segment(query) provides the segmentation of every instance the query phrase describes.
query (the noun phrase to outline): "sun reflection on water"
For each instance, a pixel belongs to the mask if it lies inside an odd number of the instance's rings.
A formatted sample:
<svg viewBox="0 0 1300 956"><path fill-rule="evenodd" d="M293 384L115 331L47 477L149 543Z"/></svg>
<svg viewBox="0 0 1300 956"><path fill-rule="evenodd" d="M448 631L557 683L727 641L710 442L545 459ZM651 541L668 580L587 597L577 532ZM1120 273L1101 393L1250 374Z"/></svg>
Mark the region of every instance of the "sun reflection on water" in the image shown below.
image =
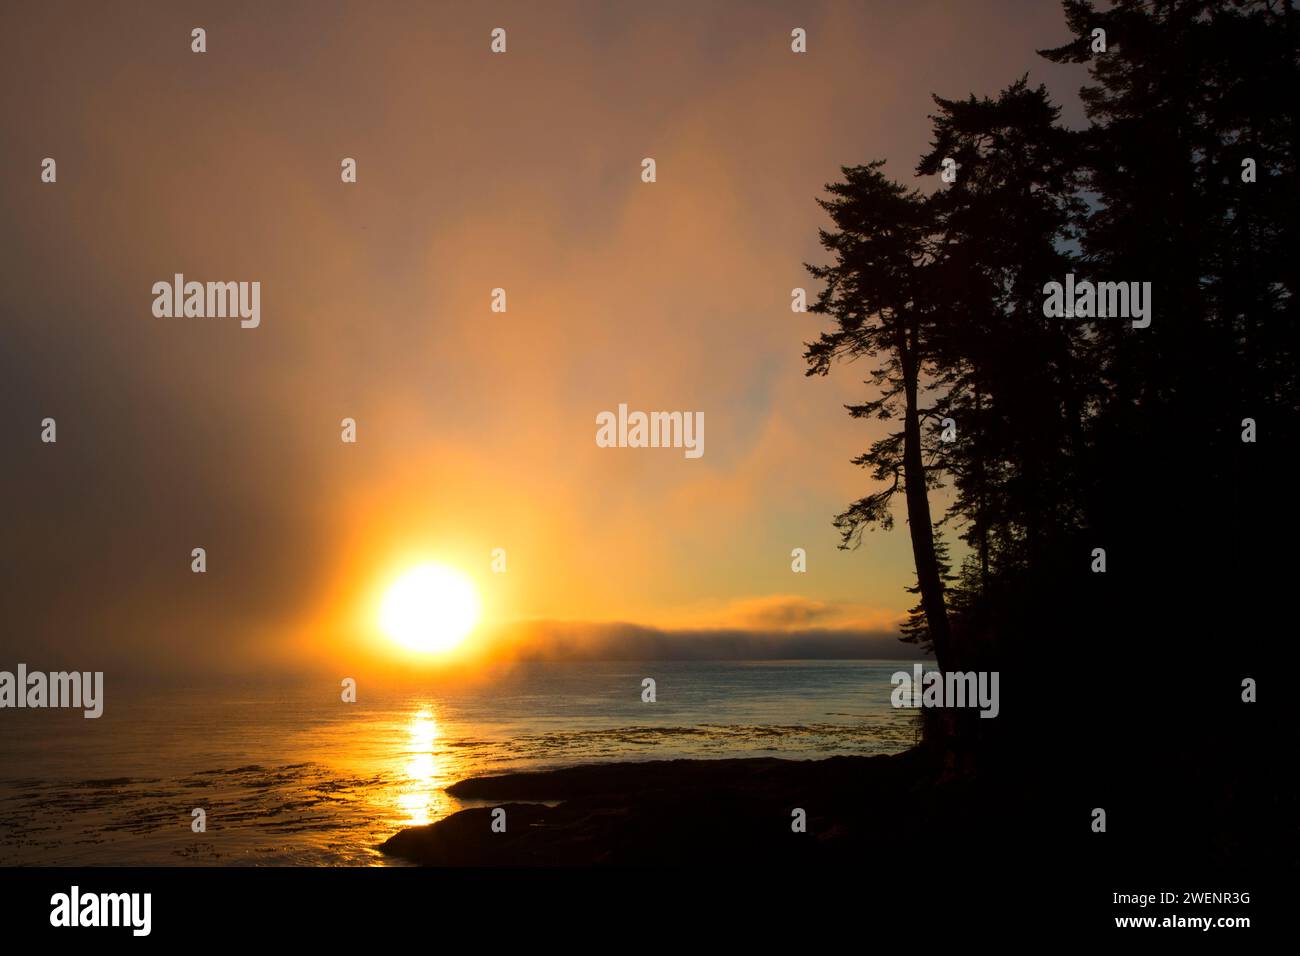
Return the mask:
<svg viewBox="0 0 1300 956"><path fill-rule="evenodd" d="M443 779L444 769L433 752L434 745L440 736L438 723L430 708L424 707L413 714L407 725L408 745L404 767L405 778L396 803L407 815L406 825L424 825L432 822L432 812L442 787L447 782Z"/></svg>

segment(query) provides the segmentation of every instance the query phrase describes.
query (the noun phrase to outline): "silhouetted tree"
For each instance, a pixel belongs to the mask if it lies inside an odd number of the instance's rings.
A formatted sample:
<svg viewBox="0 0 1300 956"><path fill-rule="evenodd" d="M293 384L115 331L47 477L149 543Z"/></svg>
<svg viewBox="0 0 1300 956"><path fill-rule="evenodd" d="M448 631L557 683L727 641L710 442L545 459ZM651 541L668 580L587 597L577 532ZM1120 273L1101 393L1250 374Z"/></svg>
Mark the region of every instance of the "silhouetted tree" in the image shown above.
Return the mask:
<svg viewBox="0 0 1300 956"><path fill-rule="evenodd" d="M1300 219L1295 156L1300 144L1300 13L1283 0L1121 0L1103 10L1084 0L1063 3L1073 42L1043 54L1056 62L1088 63L1092 83L1081 91L1089 122L1084 130L1065 129L1045 89L1018 80L995 99L936 100L933 144L916 169L932 181L946 157L957 161L957 180L926 195L885 178L880 162L849 168L821 202L834 224L819 237L834 263L808 268L827 285L812 310L835 321L805 353L810 374L825 374L837 358L872 358L870 400L849 407L852 416L896 423L858 459L879 486L835 519L845 547L857 544L864 527L890 526L893 495L904 491L920 600L904 638L933 645L941 669L987 658L1004 669L1043 654L1063 710L1089 715L1099 694L1124 693L1123 677L1090 649L1116 633L1134 666L1162 667L1172 680L1128 705L1166 712L1197 694L1230 701L1202 660L1228 633L1260 631L1281 620L1290 567L1266 556L1279 532L1269 497L1297 435L1297 247ZM1151 283L1151 326L1137 329L1126 318L1052 318L1043 315L1044 284L1070 271L1082 280ZM955 524L966 548L955 587L935 527ZM928 493L948 481L956 491L944 516L933 516ZM1241 422L1249 416L1269 441L1242 443ZM1228 595L1261 592L1266 609L1244 609ZM1092 574L1089 561L1096 546L1109 552L1107 573ZM939 419L956 421L958 441L942 442ZM1093 733L1098 766L1113 735ZM1254 160L1255 182L1243 181L1243 162ZM1106 50L1093 50L1097 29L1105 30Z"/></svg>
<svg viewBox="0 0 1300 956"><path fill-rule="evenodd" d="M820 231L821 244L836 257L830 266L806 266L812 275L825 283L811 312L832 316L836 326L807 347L808 374L826 374L835 358L866 357L876 360L870 377L880 397L848 409L854 417L902 422L900 428L874 443L855 463L867 467L883 488L855 502L835 520L845 547L855 544L867 526L891 527L893 495L903 492L922 606L925 612L929 637L941 668L949 665L949 627L928 494L930 479L923 458L921 393L924 370L929 362L934 315L929 277L936 260L933 214L924 197L889 180L880 171L883 162L843 169L845 181L826 186L831 198L818 200L834 221L835 231Z"/></svg>
<svg viewBox="0 0 1300 956"><path fill-rule="evenodd" d="M1300 13L1284 0L1121 0L1111 8L1070 0L1063 5L1075 41L1043 54L1056 62L1088 63L1092 83L1080 91L1090 122L1073 151L1090 204L1080 229L1083 271L1108 278L1150 281L1155 298L1152 325L1139 331L1114 320L1091 323L1088 360L1097 384L1087 429L1099 467L1091 477L1086 523L1095 541L1107 541L1133 571L1116 580L1118 588L1098 612L1125 616L1133 626L1132 653L1186 671L1211 633L1232 633L1255 613L1230 601L1189 602L1186 594L1256 593L1279 604L1286 585L1275 561L1265 559L1280 531L1262 492L1288 470L1282 457L1297 428L1297 249L1300 195L1296 180L1297 120L1300 113ZM1241 442L1241 419L1253 417L1270 438L1253 446ZM1106 30L1106 52L1094 52L1091 37L1094 29ZM1243 182L1243 162L1254 161L1256 182ZM1170 654L1168 641L1176 634L1180 651Z"/></svg>
<svg viewBox="0 0 1300 956"><path fill-rule="evenodd" d="M1089 397L1080 365L1081 335L1078 328L1042 316L1043 277L1062 276L1072 265L1066 246L1081 208L1069 133L1058 125L1059 112L1044 87L1030 88L1023 77L994 99L935 100L934 142L917 167L917 175L935 177L947 157L957 161L957 181L937 188L929 200L942 240L933 279L938 318L933 336L936 384L944 393L938 407L957 425L957 440L933 443L935 457L958 491L945 518L963 528L975 561L962 571L966 585L959 626L965 643L983 642L1012 626L1000 596L1035 588L1032 578L1079 522L1080 478L1088 452L1083 419Z"/></svg>

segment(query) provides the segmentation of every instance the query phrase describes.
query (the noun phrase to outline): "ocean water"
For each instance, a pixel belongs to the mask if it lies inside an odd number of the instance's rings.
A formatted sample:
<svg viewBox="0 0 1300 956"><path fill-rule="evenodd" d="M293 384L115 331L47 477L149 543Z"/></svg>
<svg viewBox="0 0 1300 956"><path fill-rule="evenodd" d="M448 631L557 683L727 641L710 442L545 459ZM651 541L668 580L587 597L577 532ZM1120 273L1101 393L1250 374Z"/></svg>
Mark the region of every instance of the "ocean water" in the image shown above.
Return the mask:
<svg viewBox="0 0 1300 956"><path fill-rule="evenodd" d="M774 662L532 663L487 675L476 684L418 684L382 689L362 684L356 704L341 703L337 686L176 689L139 688L114 695L109 684L104 717L86 721L79 711L0 710L0 864L89 865L394 865L375 847L403 827L432 822L470 804L447 795L445 786L473 775L601 761L757 756L810 759L834 755L898 752L912 745L919 730L914 712L891 708L889 676L912 665L899 661L794 661ZM641 680L656 679L657 702L641 702ZM191 832L192 810L206 810L207 832Z"/></svg>

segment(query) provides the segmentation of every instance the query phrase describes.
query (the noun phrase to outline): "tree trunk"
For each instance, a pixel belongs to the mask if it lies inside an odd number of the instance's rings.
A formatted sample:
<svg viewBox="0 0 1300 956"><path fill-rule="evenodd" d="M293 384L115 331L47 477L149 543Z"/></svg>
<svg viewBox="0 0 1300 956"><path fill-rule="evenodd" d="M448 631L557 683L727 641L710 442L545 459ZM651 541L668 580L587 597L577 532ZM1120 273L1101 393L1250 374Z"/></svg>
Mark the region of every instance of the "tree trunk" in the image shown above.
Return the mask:
<svg viewBox="0 0 1300 956"><path fill-rule="evenodd" d="M978 534L980 573L980 595L982 599L987 600L990 564L989 553L989 533L987 515L987 492L985 476L984 454L977 450L975 458L977 498L976 519L978 523ZM982 437L984 424L981 390L977 381L974 388L976 420Z"/></svg>
<svg viewBox="0 0 1300 956"><path fill-rule="evenodd" d="M909 529L922 604L940 671L948 671L953 664L951 641L942 582L936 554L922 453L918 401L918 385L919 365L914 354L907 350L901 357L905 399L904 442L903 466Z"/></svg>

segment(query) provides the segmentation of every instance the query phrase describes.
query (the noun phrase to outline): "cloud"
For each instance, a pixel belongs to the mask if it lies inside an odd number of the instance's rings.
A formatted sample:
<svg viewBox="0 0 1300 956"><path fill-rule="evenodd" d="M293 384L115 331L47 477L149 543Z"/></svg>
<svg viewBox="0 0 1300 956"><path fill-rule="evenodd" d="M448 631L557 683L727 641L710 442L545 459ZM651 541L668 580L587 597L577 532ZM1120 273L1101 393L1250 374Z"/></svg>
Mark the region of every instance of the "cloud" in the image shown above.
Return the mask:
<svg viewBox="0 0 1300 956"><path fill-rule="evenodd" d="M805 659L916 659L922 656L916 648L898 640L897 631L817 628L797 628L785 630L722 628L663 629L622 622L593 623L589 622L532 621L506 626L484 641L482 653L498 660L778 660Z"/></svg>
<svg viewBox="0 0 1300 956"><path fill-rule="evenodd" d="M685 617L695 625L704 627L750 629L758 631L791 631L812 628L828 628L849 631L894 631L903 618L897 611L844 601L819 599L800 595L774 594L748 597L732 600L712 609L695 606L678 613L678 618Z"/></svg>

